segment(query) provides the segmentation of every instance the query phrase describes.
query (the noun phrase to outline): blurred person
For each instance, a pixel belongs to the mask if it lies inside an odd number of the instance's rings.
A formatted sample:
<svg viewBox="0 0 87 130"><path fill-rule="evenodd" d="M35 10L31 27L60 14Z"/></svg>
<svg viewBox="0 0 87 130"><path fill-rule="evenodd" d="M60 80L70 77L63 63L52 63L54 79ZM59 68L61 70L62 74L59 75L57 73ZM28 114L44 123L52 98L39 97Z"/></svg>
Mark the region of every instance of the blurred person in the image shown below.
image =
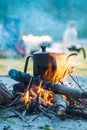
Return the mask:
<svg viewBox="0 0 87 130"><path fill-rule="evenodd" d="M78 34L76 27L76 22L74 21L69 21L65 30L63 37L64 49L68 49L70 51L74 51L78 53L80 53L82 50L83 56L83 57L85 60L86 56L85 48L77 42L77 38Z"/></svg>
<svg viewBox="0 0 87 130"><path fill-rule="evenodd" d="M71 46L72 45L76 45L77 39L77 35L76 22L74 21L69 21L66 28L64 32L63 38L64 46L67 47Z"/></svg>

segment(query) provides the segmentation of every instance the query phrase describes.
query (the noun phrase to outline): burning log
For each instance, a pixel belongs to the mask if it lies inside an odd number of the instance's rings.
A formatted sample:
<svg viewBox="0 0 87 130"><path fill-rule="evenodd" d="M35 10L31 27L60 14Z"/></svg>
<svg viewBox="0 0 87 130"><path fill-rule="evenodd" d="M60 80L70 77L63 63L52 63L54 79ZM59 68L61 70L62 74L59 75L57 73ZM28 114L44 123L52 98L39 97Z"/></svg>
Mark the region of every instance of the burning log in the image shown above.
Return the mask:
<svg viewBox="0 0 87 130"><path fill-rule="evenodd" d="M78 99L81 98L86 99L87 97L87 92L85 92L81 90L68 87L64 85L61 85L53 83L52 82L40 79L40 77L36 77L38 76L34 77L30 76L32 75L27 74L23 72L18 71L14 69L13 69L9 71L9 75L11 78L24 84L27 84L27 86L31 78L32 77L32 84L38 86L39 86L40 82L42 82L42 87L45 89L53 91L55 94L61 94L66 95L66 96L74 99Z"/></svg>

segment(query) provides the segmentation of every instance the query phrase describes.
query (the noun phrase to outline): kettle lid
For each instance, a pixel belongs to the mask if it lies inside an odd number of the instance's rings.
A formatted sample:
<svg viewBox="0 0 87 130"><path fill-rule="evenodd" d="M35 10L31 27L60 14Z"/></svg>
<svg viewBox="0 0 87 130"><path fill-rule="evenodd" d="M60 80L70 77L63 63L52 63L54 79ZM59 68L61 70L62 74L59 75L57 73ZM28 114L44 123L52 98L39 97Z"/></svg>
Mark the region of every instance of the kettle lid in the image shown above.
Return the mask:
<svg viewBox="0 0 87 130"><path fill-rule="evenodd" d="M41 51L38 51L33 54L50 54L50 52L46 51L46 45L41 45L40 48L41 46Z"/></svg>

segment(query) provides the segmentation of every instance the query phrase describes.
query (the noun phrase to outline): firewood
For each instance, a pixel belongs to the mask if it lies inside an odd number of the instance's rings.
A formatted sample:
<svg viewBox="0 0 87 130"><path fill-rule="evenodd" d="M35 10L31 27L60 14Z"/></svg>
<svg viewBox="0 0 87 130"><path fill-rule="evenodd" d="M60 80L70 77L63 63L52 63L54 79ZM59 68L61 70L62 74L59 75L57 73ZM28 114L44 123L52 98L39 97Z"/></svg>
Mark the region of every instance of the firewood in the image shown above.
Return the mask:
<svg viewBox="0 0 87 130"><path fill-rule="evenodd" d="M9 103L9 107L11 107L19 102L20 102L20 97L21 99L20 95L14 99L11 103L10 105Z"/></svg>
<svg viewBox="0 0 87 130"><path fill-rule="evenodd" d="M27 122L27 120L22 114L17 111L14 110L13 113L17 115L18 115L18 116L22 121Z"/></svg>
<svg viewBox="0 0 87 130"><path fill-rule="evenodd" d="M33 113L36 109L36 112L39 106L39 95L37 95L37 97L31 101L29 105L28 106L28 107L26 111L26 115L30 113Z"/></svg>
<svg viewBox="0 0 87 130"><path fill-rule="evenodd" d="M53 119L52 118L49 114L48 116L48 113L46 113L51 107L50 105L48 108L44 108L44 111L42 108L38 107L38 108L40 112L32 121L35 121L39 116L40 118L41 113L42 114L46 115L49 119Z"/></svg>
<svg viewBox="0 0 87 130"><path fill-rule="evenodd" d="M37 77L34 77L32 76L23 72L18 71L14 69L11 69L9 72L9 76L13 79L20 82L24 84L27 84L28 86L29 81L31 78L32 77L32 84L37 85L41 84L39 83L42 82L42 87L45 89L51 90L56 94L62 94L74 99L79 99L79 98L83 99L81 98L86 99L87 97L87 92L83 91L80 89L71 88L64 85L61 85L53 83L49 81L43 80Z"/></svg>
<svg viewBox="0 0 87 130"><path fill-rule="evenodd" d="M54 107L55 107L56 113L60 118L62 120L64 120L66 116L66 113L65 115L67 107L68 106L67 101L68 100L66 100L61 96L63 95L55 94L55 98L54 96L55 100Z"/></svg>
<svg viewBox="0 0 87 130"><path fill-rule="evenodd" d="M83 117L81 118L87 119L87 112L85 110L81 110L75 109L68 107L68 109L66 111L67 114L78 117Z"/></svg>

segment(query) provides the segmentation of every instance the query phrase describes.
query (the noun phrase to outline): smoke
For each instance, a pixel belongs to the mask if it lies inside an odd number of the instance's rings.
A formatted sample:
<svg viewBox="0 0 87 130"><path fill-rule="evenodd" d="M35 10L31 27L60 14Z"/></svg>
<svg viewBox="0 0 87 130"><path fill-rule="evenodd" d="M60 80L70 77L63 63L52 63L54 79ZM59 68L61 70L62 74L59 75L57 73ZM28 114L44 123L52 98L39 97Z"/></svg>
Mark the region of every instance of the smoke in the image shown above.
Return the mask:
<svg viewBox="0 0 87 130"><path fill-rule="evenodd" d="M46 34L51 36L54 40L58 40L62 39L62 36L65 29L66 25L69 20L76 20L78 26L77 27L77 28L79 32L79 37L87 37L87 33L85 33L87 30L86 23L87 19L86 15L87 9L87 0L81 0L83 1L75 0L77 1L69 0L60 0L62 1L56 0L13 0L7 0L9 1L4 0L0 0L0 5L2 9L2 12L0 8L0 12L5 18L5 14L8 18L9 17L17 18L21 20L21 30L22 30L24 34L28 34L32 33L34 35L42 35Z"/></svg>
<svg viewBox="0 0 87 130"><path fill-rule="evenodd" d="M40 0L27 1L29 0L24 1L22 0L23 1L18 1L16 0L16 2L14 2L14 6L12 3L13 6L9 5L8 11L9 10L10 10L8 14L9 17L12 17L17 18L21 20L21 29L24 34L42 35L49 35L55 40L63 39L62 38L63 31L65 26L63 22L62 22L53 16L57 13L58 13L56 9L54 12L53 7L53 2L48 0L46 0L43 2L42 0L38 1Z"/></svg>
<svg viewBox="0 0 87 130"><path fill-rule="evenodd" d="M87 19L86 16L85 12L87 11L87 5L86 7L87 0L80 1L78 0L75 2L72 1L74 0L60 0L62 1L56 0L19 0L11 0L5 1L6 0L1 0L1 2L4 1L4 2L3 7L6 8L7 14L5 13L7 17L10 17L19 19L21 22L21 33L26 34L30 34L42 36L40 35L48 35L52 37L54 41L55 40L62 40L63 36L63 33L65 29L66 25L69 20L76 20L77 23L78 37L82 37L82 36L86 37L87 33L84 33L87 31L86 24ZM82 15L85 14L84 16ZM84 6L84 10L83 8Z"/></svg>

